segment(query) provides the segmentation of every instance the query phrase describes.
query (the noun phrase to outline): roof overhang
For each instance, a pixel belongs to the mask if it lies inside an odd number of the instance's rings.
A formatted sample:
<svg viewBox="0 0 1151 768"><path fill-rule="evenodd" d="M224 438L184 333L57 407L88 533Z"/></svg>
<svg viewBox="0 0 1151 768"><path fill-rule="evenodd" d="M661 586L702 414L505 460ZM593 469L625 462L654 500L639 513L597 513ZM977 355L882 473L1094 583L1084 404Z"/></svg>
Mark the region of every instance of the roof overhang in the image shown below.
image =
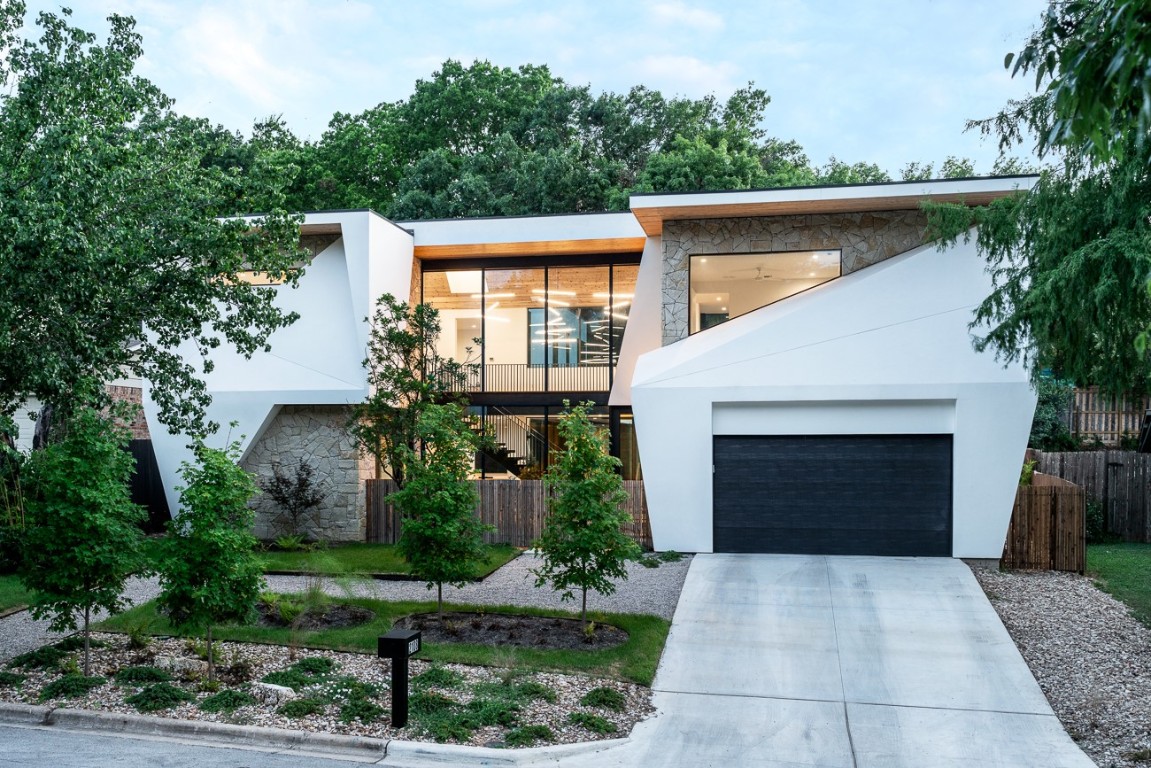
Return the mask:
<svg viewBox="0 0 1151 768"><path fill-rule="evenodd" d="M442 259L511 256L637 253L643 251L646 236L630 212L617 213L518 217L504 217L398 222L399 226L413 232L415 257L423 259Z"/></svg>
<svg viewBox="0 0 1151 768"><path fill-rule="evenodd" d="M971 206L985 205L999 198L1030 190L1039 176L1022 176L838 186L806 187L728 192L634 195L630 198L631 211L647 236L662 236L664 222L676 220L886 211L917 209L925 201L958 203Z"/></svg>

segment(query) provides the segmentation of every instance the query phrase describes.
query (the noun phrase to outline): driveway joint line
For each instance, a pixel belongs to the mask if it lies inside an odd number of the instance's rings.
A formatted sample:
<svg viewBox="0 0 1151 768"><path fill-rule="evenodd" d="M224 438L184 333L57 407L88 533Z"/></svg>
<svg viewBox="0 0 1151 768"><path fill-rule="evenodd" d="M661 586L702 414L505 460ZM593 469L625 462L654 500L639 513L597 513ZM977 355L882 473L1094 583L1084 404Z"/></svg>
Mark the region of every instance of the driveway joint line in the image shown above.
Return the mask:
<svg viewBox="0 0 1151 768"><path fill-rule="evenodd" d="M830 567L830 559L823 557L827 584L829 609L831 613L831 619L840 684L845 728L852 760L852 765L858 767L858 760L855 748L848 709L848 705L844 680L843 659L840 650L837 621L836 617L834 593L831 582Z"/></svg>

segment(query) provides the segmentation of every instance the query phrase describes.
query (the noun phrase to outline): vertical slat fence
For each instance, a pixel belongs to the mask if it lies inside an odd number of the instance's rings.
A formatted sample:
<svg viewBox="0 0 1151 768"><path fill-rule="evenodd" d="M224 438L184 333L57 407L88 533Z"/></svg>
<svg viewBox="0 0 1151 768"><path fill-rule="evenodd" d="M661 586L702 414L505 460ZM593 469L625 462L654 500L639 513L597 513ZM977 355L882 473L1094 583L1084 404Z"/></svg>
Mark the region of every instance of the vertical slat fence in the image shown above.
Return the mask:
<svg viewBox="0 0 1151 768"><path fill-rule="evenodd" d="M1126 541L1151 542L1151 528L1148 518L1151 507L1151 454L1142 454L1130 451L1105 450L1085 452L1032 452L1040 472L1056 476L1080 486L1085 490L1087 499L1102 503L1104 518L1104 529Z"/></svg>
<svg viewBox="0 0 1151 768"><path fill-rule="evenodd" d="M1076 485L1056 477L1036 473L1030 486L1019 486L1001 562L1007 568L1084 572L1086 555L1085 532L1085 491Z"/></svg>
<svg viewBox="0 0 1151 768"><path fill-rule="evenodd" d="M1125 437L1136 436L1139 432L1144 414L1151 406L1151 396L1133 396L1118 398L1105 396L1095 387L1075 388L1072 407L1070 429L1073 435L1083 438L1095 438L1107 445L1117 445Z"/></svg>
<svg viewBox="0 0 1151 768"><path fill-rule="evenodd" d="M542 534L547 512L547 502L543 482L538 480L475 480L479 498L476 513L480 521L496 529L484 537L485 543L507 543L521 547L531 546ZM385 500L397 488L392 480L368 480L366 489L367 541L374 543L395 543L399 539L401 524L399 513ZM625 507L632 521L624 527L625 532L646 549L650 549L652 544L646 501L642 481L624 481L628 495Z"/></svg>

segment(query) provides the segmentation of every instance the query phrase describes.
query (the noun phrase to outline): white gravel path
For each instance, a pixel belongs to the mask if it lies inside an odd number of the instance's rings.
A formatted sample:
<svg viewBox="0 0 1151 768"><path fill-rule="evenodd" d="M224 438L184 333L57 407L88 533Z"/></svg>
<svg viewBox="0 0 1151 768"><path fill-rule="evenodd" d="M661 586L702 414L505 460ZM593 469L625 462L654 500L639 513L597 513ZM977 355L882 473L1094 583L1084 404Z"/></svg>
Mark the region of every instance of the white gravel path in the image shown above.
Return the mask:
<svg viewBox="0 0 1151 768"><path fill-rule="evenodd" d="M1146 766L1151 759L1151 630L1132 617L1126 606L1095 587L1090 579L1073 574L1054 572L1002 572L974 570L977 577L1068 733L1101 768L1132 768Z"/></svg>
<svg viewBox="0 0 1151 768"><path fill-rule="evenodd" d="M622 613L647 613L671 619L690 563L690 555L678 562L664 563L658 568L647 568L635 563L629 563L627 580L618 582L616 594L609 596L589 593L589 610ZM547 587L536 589L531 571L539 562L529 551L514 559L484 580L461 588L444 587L444 597L447 602L545 607L578 610L578 602L562 602L558 593ZM423 583L366 579L342 580L324 579L324 590L335 596L349 595L389 600L433 600L436 591L427 589ZM26 610L0 619L0 662L58 639L62 636L48 630L48 622L33 619ZM159 588L156 579L131 579L124 594L134 605L155 598ZM279 592L296 592L305 589L306 578L291 576L268 576L268 589Z"/></svg>

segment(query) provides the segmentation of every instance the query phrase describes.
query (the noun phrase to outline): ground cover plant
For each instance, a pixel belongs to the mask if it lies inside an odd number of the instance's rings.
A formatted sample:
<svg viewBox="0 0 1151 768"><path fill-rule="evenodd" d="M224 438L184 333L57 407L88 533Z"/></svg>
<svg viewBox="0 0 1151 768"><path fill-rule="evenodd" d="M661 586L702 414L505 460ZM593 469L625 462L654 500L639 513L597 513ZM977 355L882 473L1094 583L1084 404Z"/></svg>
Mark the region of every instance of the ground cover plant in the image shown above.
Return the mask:
<svg viewBox="0 0 1151 768"><path fill-rule="evenodd" d="M143 655L122 636L101 633L92 661L107 677L86 677L76 672L77 642L58 663L0 676L0 701L151 715L184 720L237 723L375 737L514 746L608 738L627 730L652 711L649 689L623 681L534 670L507 652L493 659L503 666L487 667L412 660L412 691L409 725L403 729L392 729L388 716L390 675L388 662L368 653L307 651L293 663L283 647L218 641L217 658L232 660L229 667L222 666L217 684L210 684L197 648L182 638L158 637ZM258 682L284 684L296 691L297 699L267 698ZM591 700L626 702L620 708L588 706Z"/></svg>
<svg viewBox="0 0 1151 768"><path fill-rule="evenodd" d="M1087 549L1087 570L1099 587L1127 605L1138 619L1146 625L1151 626L1151 543L1122 543L1100 544L1089 545Z"/></svg>
<svg viewBox="0 0 1151 768"><path fill-rule="evenodd" d="M591 650L579 649L545 650L530 647L513 649L517 665L525 669L583 673L631 681L650 687L670 624L666 619L647 615L590 612L588 617L599 626L614 626L627 633L627 640L618 646ZM398 601L394 602L351 598L332 601L366 609L374 615L370 621L356 626L297 631L294 641L299 648L319 648L375 654L378 636L388 632L398 620L411 615L435 613L435 602ZM452 642L426 642L420 656L424 661L499 666L509 652L509 648ZM164 636L185 635L158 613L154 603L147 603L105 620L98 625L102 630L125 633L132 631ZM252 624L217 625L213 636L218 639L289 646L294 640L291 627L271 627ZM563 611L515 606L450 605L451 610L490 615L494 614L572 620L575 616Z"/></svg>
<svg viewBox="0 0 1151 768"><path fill-rule="evenodd" d="M343 575L411 575L411 567L393 544L351 543L330 545L319 550L279 551L269 551L261 554L265 572L312 573L336 576ZM481 558L470 576L475 579L484 578L520 554L520 550L509 545L484 545Z"/></svg>

